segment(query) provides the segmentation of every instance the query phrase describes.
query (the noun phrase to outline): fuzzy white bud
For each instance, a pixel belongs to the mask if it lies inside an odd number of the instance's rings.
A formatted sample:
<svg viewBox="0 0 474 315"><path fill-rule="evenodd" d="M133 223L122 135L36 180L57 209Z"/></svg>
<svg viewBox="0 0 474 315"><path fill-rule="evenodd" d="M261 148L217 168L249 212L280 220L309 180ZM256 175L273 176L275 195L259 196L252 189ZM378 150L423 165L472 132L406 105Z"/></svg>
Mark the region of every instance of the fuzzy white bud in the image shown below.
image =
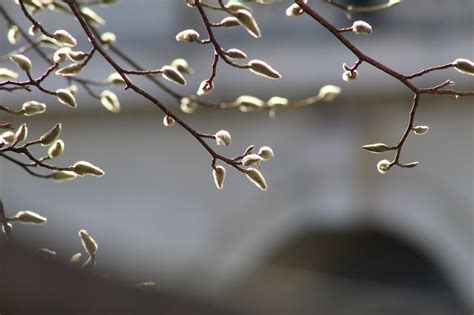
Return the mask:
<svg viewBox="0 0 474 315"><path fill-rule="evenodd" d="M61 44L65 46L72 47L76 46L77 42L77 40L65 30L58 30L53 33L53 38Z"/></svg>
<svg viewBox="0 0 474 315"><path fill-rule="evenodd" d="M10 60L15 63L16 63L18 67L22 70L26 72L28 72L31 70L32 66L32 64L29 58L21 54L17 54L10 56Z"/></svg>
<svg viewBox="0 0 474 315"><path fill-rule="evenodd" d="M250 71L258 75L273 79L279 79L281 78L281 74L265 62L260 60L251 60L248 65L250 66Z"/></svg>
<svg viewBox="0 0 474 315"><path fill-rule="evenodd" d="M226 172L225 168L219 165L213 169L213 176L215 184L218 189L222 189L223 187Z"/></svg>
<svg viewBox="0 0 474 315"><path fill-rule="evenodd" d="M377 167L378 171L382 174L384 174L389 171L391 166L389 161L384 159L385 160L382 160L377 163Z"/></svg>
<svg viewBox="0 0 474 315"><path fill-rule="evenodd" d="M371 25L364 21L355 21L352 26L352 30L355 34L360 35L369 35L372 33L372 29Z"/></svg>
<svg viewBox="0 0 474 315"><path fill-rule="evenodd" d="M77 175L82 176L87 175L91 175L100 177L104 175L104 171L99 168L96 166L86 161L77 161L73 166L73 170Z"/></svg>
<svg viewBox="0 0 474 315"><path fill-rule="evenodd" d="M263 176L260 171L254 168L249 168L245 170L245 171L247 178L259 188L264 191L267 189L267 184Z"/></svg>
<svg viewBox="0 0 474 315"><path fill-rule="evenodd" d="M422 135L426 134L429 130L429 127L427 126L417 126L413 128L414 133L417 135Z"/></svg>
<svg viewBox="0 0 474 315"><path fill-rule="evenodd" d="M215 134L216 144L219 145L227 146L230 145L231 141L231 136L229 132L225 130L220 130Z"/></svg>
<svg viewBox="0 0 474 315"><path fill-rule="evenodd" d="M14 218L22 223L27 224L43 224L47 222L47 218L44 217L34 212L30 211L18 211L14 217Z"/></svg>
<svg viewBox="0 0 474 315"><path fill-rule="evenodd" d="M119 100L115 93L109 90L105 90L101 93L100 98L101 104L108 110L114 113L116 113L120 112L120 108L121 109Z"/></svg>
<svg viewBox="0 0 474 315"><path fill-rule="evenodd" d="M274 157L274 153L272 149L271 148L267 146L264 146L260 148L258 154L263 160L269 160L273 158Z"/></svg>

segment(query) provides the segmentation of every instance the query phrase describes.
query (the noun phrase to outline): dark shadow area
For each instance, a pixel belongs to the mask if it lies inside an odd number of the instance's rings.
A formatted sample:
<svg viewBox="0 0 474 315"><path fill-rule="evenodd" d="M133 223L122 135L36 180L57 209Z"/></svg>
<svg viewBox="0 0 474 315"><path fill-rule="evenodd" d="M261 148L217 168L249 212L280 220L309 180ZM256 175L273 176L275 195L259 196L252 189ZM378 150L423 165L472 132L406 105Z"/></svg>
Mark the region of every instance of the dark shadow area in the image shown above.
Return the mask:
<svg viewBox="0 0 474 315"><path fill-rule="evenodd" d="M437 314L441 315L470 314L450 283L437 266L425 255L412 245L376 229L365 228L356 230L336 231L307 231L293 237L267 257L262 265L250 273L247 278L237 290L242 297L243 303L257 304L267 312L279 311L283 314L338 314L362 314L366 315L393 314Z"/></svg>

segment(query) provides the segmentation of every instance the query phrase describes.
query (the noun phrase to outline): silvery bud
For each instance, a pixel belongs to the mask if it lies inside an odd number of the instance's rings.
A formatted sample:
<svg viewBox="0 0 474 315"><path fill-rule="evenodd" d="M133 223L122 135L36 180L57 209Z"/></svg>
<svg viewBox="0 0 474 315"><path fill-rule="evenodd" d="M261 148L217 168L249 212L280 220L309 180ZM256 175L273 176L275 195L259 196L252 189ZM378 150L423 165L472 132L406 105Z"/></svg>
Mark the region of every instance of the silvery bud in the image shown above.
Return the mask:
<svg viewBox="0 0 474 315"><path fill-rule="evenodd" d="M199 39L199 35L200 36L198 32L192 29L187 29L180 32L176 35L176 40L182 42L193 42Z"/></svg>
<svg viewBox="0 0 474 315"><path fill-rule="evenodd" d="M36 101L28 101L30 102L26 102L22 105L22 109L21 111L23 115L28 116L33 116L35 115L44 113L46 110L46 106L44 103L40 103Z"/></svg>
<svg viewBox="0 0 474 315"><path fill-rule="evenodd" d="M240 107L238 108L243 112L248 112L260 109L264 106L265 103L260 99L256 97L244 95L242 95L236 99L235 104Z"/></svg>
<svg viewBox="0 0 474 315"><path fill-rule="evenodd" d="M74 63L72 64L59 69L54 73L57 75L67 77L71 77L76 75L80 73L81 72L83 68L83 64L81 63Z"/></svg>
<svg viewBox="0 0 474 315"><path fill-rule="evenodd" d="M72 47L76 46L77 42L77 40L65 30L58 30L53 33L53 38L61 44L65 46Z"/></svg>
<svg viewBox="0 0 474 315"><path fill-rule="evenodd" d="M260 148L258 154L263 160L269 160L273 158L274 157L274 153L272 149L271 148L267 146L264 146Z"/></svg>
<svg viewBox="0 0 474 315"><path fill-rule="evenodd" d="M68 55L71 51L72 50L68 47L64 47L57 50L56 50L53 56L53 61L56 63L61 63L65 61L68 57Z"/></svg>
<svg viewBox="0 0 474 315"><path fill-rule="evenodd" d="M0 79L5 80L10 80L18 78L18 74L17 73L6 68L0 68Z"/></svg>
<svg viewBox="0 0 474 315"><path fill-rule="evenodd" d="M182 74L191 74L194 72L192 68L189 65L189 64L186 60L181 58L176 58L178 59L174 59L170 64L170 66L175 68L177 70Z"/></svg>
<svg viewBox="0 0 474 315"><path fill-rule="evenodd" d="M222 189L223 187L226 172L225 168L219 165L213 169L213 176L215 184L218 189Z"/></svg>
<svg viewBox="0 0 474 315"><path fill-rule="evenodd" d="M300 7L298 4L295 3L291 5L286 9L286 15L291 17L298 16L302 15L304 12Z"/></svg>
<svg viewBox="0 0 474 315"><path fill-rule="evenodd" d="M321 100L321 101L328 102L332 101L335 97L339 95L341 91L341 88L338 87L333 85L326 85L321 88L318 94Z"/></svg>
<svg viewBox="0 0 474 315"><path fill-rule="evenodd" d="M290 101L286 98L276 96L272 96L267 102L268 106L274 109L278 107L284 107L288 106L289 102Z"/></svg>
<svg viewBox="0 0 474 315"><path fill-rule="evenodd" d="M31 70L32 66L32 64L29 58L21 54L16 54L11 56L10 55L10 60L17 64L18 67L22 70L26 72L28 72Z"/></svg>
<svg viewBox="0 0 474 315"><path fill-rule="evenodd" d="M358 71L356 70L352 70L354 71L346 71L344 72L342 77L344 81L348 82L349 81L356 80L358 77Z"/></svg>
<svg viewBox="0 0 474 315"><path fill-rule="evenodd" d="M267 184L263 176L260 171L254 168L249 168L245 170L245 171L247 178L259 188L264 191L267 189Z"/></svg>
<svg viewBox="0 0 474 315"><path fill-rule="evenodd" d="M210 94L214 89L214 85L212 81L209 81L206 80L202 81L197 92L197 95L201 96Z"/></svg>
<svg viewBox="0 0 474 315"><path fill-rule="evenodd" d="M109 90L105 90L101 93L100 98L101 104L108 110L114 113L116 113L120 112L120 108L121 109L119 100L115 93Z"/></svg>
<svg viewBox="0 0 474 315"><path fill-rule="evenodd" d="M471 60L459 58L453 62L453 64L456 70L462 73L470 75L474 75L474 64Z"/></svg>
<svg viewBox="0 0 474 315"><path fill-rule="evenodd" d="M161 68L162 74L162 76L166 79L175 83L183 85L186 85L186 81L182 74L175 68L171 66L164 66Z"/></svg>
<svg viewBox="0 0 474 315"><path fill-rule="evenodd" d="M89 254L91 256L95 256L97 252L98 246L96 241L90 236L86 230L80 230L79 233L80 239L81 237L81 242L84 248Z"/></svg>
<svg viewBox="0 0 474 315"><path fill-rule="evenodd" d="M427 126L417 126L413 128L414 133L417 135L422 135L426 134L429 130L429 127Z"/></svg>
<svg viewBox="0 0 474 315"><path fill-rule="evenodd" d="M73 108L77 107L76 99L75 98L71 92L67 89L57 89L56 92L58 100L62 103Z"/></svg>
<svg viewBox="0 0 474 315"><path fill-rule="evenodd" d="M173 126L175 123L175 119L170 116L166 115L163 119L163 124L164 126L169 127Z"/></svg>
<svg viewBox="0 0 474 315"><path fill-rule="evenodd" d="M231 141L231 136L229 132L225 130L220 130L215 134L216 144L219 145L227 146L230 145Z"/></svg>
<svg viewBox="0 0 474 315"><path fill-rule="evenodd" d="M190 114L194 112L197 108L198 107L198 103L195 101L187 97L183 97L180 101L180 107L182 111L188 114Z"/></svg>
<svg viewBox="0 0 474 315"><path fill-rule="evenodd" d="M395 149L393 148L392 148L383 143L377 143L373 144L368 144L361 147L369 152L378 154L389 151Z"/></svg>
<svg viewBox="0 0 474 315"><path fill-rule="evenodd" d="M81 253L77 253L72 256L71 257L69 261L70 264L74 265L78 265L80 262L80 260L82 255Z"/></svg>
<svg viewBox="0 0 474 315"><path fill-rule="evenodd" d="M34 212L30 211L18 211L14 217L14 218L22 223L27 224L42 224L47 222L47 218L44 217Z"/></svg>
<svg viewBox="0 0 474 315"><path fill-rule="evenodd" d="M110 32L104 32L100 37L101 41L106 44L111 45L115 44L116 42L116 35L114 33Z"/></svg>
<svg viewBox="0 0 474 315"><path fill-rule="evenodd" d="M104 171L90 163L85 161L77 161L73 166L73 170L77 175L82 176L87 175L91 175L100 177L104 175Z"/></svg>
<svg viewBox="0 0 474 315"><path fill-rule="evenodd" d="M232 48L228 50L224 53L229 57L235 59L243 59L247 58L247 56L244 52L240 50L235 48Z"/></svg>
<svg viewBox="0 0 474 315"><path fill-rule="evenodd" d="M245 156L244 156L242 160L242 164L245 166L250 166L256 164L257 164L264 159L259 155L257 154L249 154Z"/></svg>
<svg viewBox="0 0 474 315"><path fill-rule="evenodd" d="M280 79L281 77L280 73L274 69L269 65L265 62L260 60L251 60L248 65L250 66L250 71L258 75L273 79Z"/></svg>
<svg viewBox="0 0 474 315"><path fill-rule="evenodd" d="M234 15L234 16L239 22L247 31L250 34L254 37L257 38L261 37L261 33L258 25L252 15L251 12L245 9L241 9L232 14Z"/></svg>
<svg viewBox="0 0 474 315"><path fill-rule="evenodd" d="M24 141L27 137L28 133L28 129L26 124L25 123L21 125L20 126L17 130L15 134L15 141L19 142Z"/></svg>
<svg viewBox="0 0 474 315"><path fill-rule="evenodd" d="M61 123L57 123L53 128L43 135L39 139L42 146L47 146L51 144L57 140L60 134L62 128L62 124Z"/></svg>
<svg viewBox="0 0 474 315"><path fill-rule="evenodd" d="M125 85L126 83L122 76L119 73L115 72L109 75L106 80L107 80L108 83L116 85Z"/></svg>
<svg viewBox="0 0 474 315"><path fill-rule="evenodd" d="M81 13L88 23L92 24L92 25L97 27L105 24L105 20L101 17L94 11L88 7L82 7L81 9Z"/></svg>
<svg viewBox="0 0 474 315"><path fill-rule="evenodd" d="M228 28L236 27L240 25L239 21L234 17L225 17L225 18L221 20L220 24L225 27Z"/></svg>
<svg viewBox="0 0 474 315"><path fill-rule="evenodd" d="M58 139L49 147L48 152L48 157L51 158L55 158L61 156L64 151L64 143L62 140Z"/></svg>
<svg viewBox="0 0 474 315"><path fill-rule="evenodd" d="M15 139L15 133L14 133L11 131L6 131L1 134L0 135L0 139L1 139L3 143L8 144L12 143Z"/></svg>
<svg viewBox="0 0 474 315"><path fill-rule="evenodd" d="M21 34L19 30L18 26L14 25L10 27L7 33L7 38L10 44L14 45L17 44L20 38Z"/></svg>
<svg viewBox="0 0 474 315"><path fill-rule="evenodd" d="M377 163L377 167L378 171L382 174L384 174L389 171L391 166L389 161L384 159L385 160L382 160Z"/></svg>
<svg viewBox="0 0 474 315"><path fill-rule="evenodd" d="M372 29L371 25L364 21L355 21L352 26L352 30L355 34L360 35L369 35L372 33Z"/></svg>
<svg viewBox="0 0 474 315"><path fill-rule="evenodd" d="M59 182L68 181L77 178L77 174L73 172L69 171L55 171L48 176L48 178L54 181Z"/></svg>

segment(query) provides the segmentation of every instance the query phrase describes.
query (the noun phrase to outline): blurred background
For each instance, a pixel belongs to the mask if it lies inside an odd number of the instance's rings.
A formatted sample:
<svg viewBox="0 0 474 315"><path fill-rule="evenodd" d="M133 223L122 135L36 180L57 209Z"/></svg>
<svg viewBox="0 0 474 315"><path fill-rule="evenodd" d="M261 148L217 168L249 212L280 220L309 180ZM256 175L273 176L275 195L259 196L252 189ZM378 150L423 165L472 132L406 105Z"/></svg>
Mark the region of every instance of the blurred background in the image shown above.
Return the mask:
<svg viewBox="0 0 474 315"><path fill-rule="evenodd" d="M179 290L188 294L270 314L471 314L474 309L474 267L473 99L456 99L446 96L423 96L415 123L431 127L426 136L410 136L401 157L404 162L421 161L415 169L394 169L384 176L376 172L376 161L387 157L367 154L359 146L373 142L397 143L407 123L412 96L400 83L364 63L359 69L359 79L349 83L342 81L342 63L354 64L355 58L324 29L307 17L289 18L284 15L289 0L270 5L251 5L264 36L256 41L241 28L215 31L223 48L240 48L252 59L263 59L283 74L282 80L272 81L219 64L215 92L205 99L231 101L243 94L267 99L276 95L296 99L316 95L322 85L333 84L342 87L342 94L334 101L300 109L279 111L272 121L265 112L214 111L202 108L192 115L179 114L197 130L211 133L223 128L232 132L233 144L217 151L229 157L239 154L247 145L268 145L275 150L275 159L264 164L262 169L270 188L263 194L241 174L228 169L224 190L218 192L213 183L209 155L180 127L163 128L162 113L139 97L116 88L123 110L118 116L108 112L96 101L80 90L78 108L73 111L38 93L0 93L0 103L14 107L34 98L48 103L48 113L28 119L31 136L42 134L57 122L62 122L66 151L58 163L68 166L78 160L87 160L106 170L104 178L84 178L61 184L33 178L8 161L0 160L0 194L10 215L19 210L32 210L48 217L48 224L40 226L15 226L15 237L34 246L52 248L63 261L82 249L76 232L83 227L99 242L97 272L133 283L156 280L163 290ZM352 17L370 22L375 31L370 37L348 35L365 53L405 74L460 58L474 58L474 5L472 1L411 0L386 11ZM213 53L210 47L175 42L174 36L183 29L192 28L206 34L197 11L186 7L183 1L121 0L115 7L96 10L108 22L100 29L117 34L117 46L146 68L156 69L179 57L187 59L196 73L188 78L188 87L169 86L183 93L194 94L200 82L209 76ZM416 81L421 86L433 86L447 79L455 80L457 89L474 89L473 79L450 69L434 73ZM63 28L80 40L83 51L89 48L74 20L58 18L54 14L37 17L51 30ZM308 2L326 18L341 28L352 24L341 11L320 1ZM98 56L84 74L95 79L105 79L112 71ZM143 80L142 86L179 113L179 105L162 91ZM12 15L27 25L12 0L3 2ZM4 36L0 40L0 56L12 49ZM50 80L45 85L54 88L65 87L62 80ZM39 74L44 64L31 53L31 58ZM352 4L374 4L382 1L347 1ZM216 22L223 16L209 13Z"/></svg>

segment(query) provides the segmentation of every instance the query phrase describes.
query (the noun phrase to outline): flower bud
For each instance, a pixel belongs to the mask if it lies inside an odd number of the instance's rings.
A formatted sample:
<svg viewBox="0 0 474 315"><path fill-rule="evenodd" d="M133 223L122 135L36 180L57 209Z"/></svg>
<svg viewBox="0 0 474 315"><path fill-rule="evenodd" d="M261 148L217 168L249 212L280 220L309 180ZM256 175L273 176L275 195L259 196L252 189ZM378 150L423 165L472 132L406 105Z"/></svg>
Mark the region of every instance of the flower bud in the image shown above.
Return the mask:
<svg viewBox="0 0 474 315"><path fill-rule="evenodd" d="M84 60L88 57L88 53L82 52L84 51L70 51L68 54L69 59L70 59L75 62L79 62Z"/></svg>
<svg viewBox="0 0 474 315"><path fill-rule="evenodd" d="M76 178L77 176L77 174L73 172L69 171L55 171L48 176L48 178L54 180L52 181L60 182L72 180Z"/></svg>
<svg viewBox="0 0 474 315"><path fill-rule="evenodd" d="M384 174L389 171L391 166L389 161L384 159L385 160L382 160L377 163L377 167L378 171L382 174Z"/></svg>
<svg viewBox="0 0 474 315"><path fill-rule="evenodd" d="M17 44L20 38L21 34L19 30L18 26L14 25L10 27L7 33L7 38L10 44L14 45Z"/></svg>
<svg viewBox="0 0 474 315"><path fill-rule="evenodd" d="M83 68L83 64L81 63L74 63L72 64L59 69L54 73L57 75L67 77L71 77L76 75L80 73L81 72Z"/></svg>
<svg viewBox="0 0 474 315"><path fill-rule="evenodd" d="M121 109L119 100L115 93L109 90L105 90L101 93L100 100L102 105L108 110L114 113L116 113L120 112L120 108Z"/></svg>
<svg viewBox="0 0 474 315"><path fill-rule="evenodd" d="M15 133L14 133L11 131L6 131L1 134L0 135L0 139L2 139L5 144L9 144L13 142L15 139Z"/></svg>
<svg viewBox="0 0 474 315"><path fill-rule="evenodd" d="M326 85L321 88L318 94L321 100L321 101L328 102L332 101L335 97L339 95L341 91L341 88L338 87L333 85Z"/></svg>
<svg viewBox="0 0 474 315"><path fill-rule="evenodd" d="M213 176L215 184L218 189L222 189L223 187L226 172L225 168L219 165L215 167L213 171Z"/></svg>
<svg viewBox="0 0 474 315"><path fill-rule="evenodd" d="M474 62L471 61L467 59L457 58L453 63L454 66L456 70L462 73L470 75L474 75Z"/></svg>
<svg viewBox="0 0 474 315"><path fill-rule="evenodd" d="M195 101L187 97L183 97L180 101L180 107L183 112L189 114L193 113L197 108L198 107L198 103Z"/></svg>
<svg viewBox="0 0 474 315"><path fill-rule="evenodd" d="M116 43L116 35L114 33L110 32L104 32L100 37L101 41L105 44L112 45Z"/></svg>
<svg viewBox="0 0 474 315"><path fill-rule="evenodd" d="M417 126L413 128L414 133L417 135L422 135L426 134L429 130L429 127L427 126Z"/></svg>
<svg viewBox="0 0 474 315"><path fill-rule="evenodd" d="M265 103L263 101L256 97L244 95L242 95L236 99L235 103L239 108L242 112L248 112L260 109L264 106Z"/></svg>
<svg viewBox="0 0 474 315"><path fill-rule="evenodd" d="M82 7L81 9L81 13L88 23L92 24L92 25L97 27L105 24L105 20L101 17L94 11L88 7Z"/></svg>
<svg viewBox="0 0 474 315"><path fill-rule="evenodd" d="M225 27L228 28L236 27L240 25L239 21L234 17L225 17L225 18L221 20L220 24Z"/></svg>
<svg viewBox="0 0 474 315"><path fill-rule="evenodd" d="M71 49L68 47L64 47L57 50L56 50L53 56L53 61L56 63L60 63L65 62L68 57L69 52L70 54Z"/></svg>
<svg viewBox="0 0 474 315"><path fill-rule="evenodd" d="M125 85L126 83L122 76L119 73L115 72L113 73L112 73L107 77L106 81L111 84L118 85Z"/></svg>
<svg viewBox="0 0 474 315"><path fill-rule="evenodd" d="M98 246L96 241L89 235L87 231L82 229L82 230L79 231L79 235L81 239L81 242L84 248L89 254L91 256L95 256L97 252Z"/></svg>
<svg viewBox="0 0 474 315"><path fill-rule="evenodd" d="M182 74L191 74L193 73L193 69L191 68L186 60L181 58L176 58L178 59L174 59L171 63L170 66L175 68L177 70Z"/></svg>
<svg viewBox="0 0 474 315"><path fill-rule="evenodd" d="M377 143L373 144L368 144L361 147L369 152L378 154L389 151L395 149L393 148L392 148L383 143Z"/></svg>
<svg viewBox="0 0 474 315"><path fill-rule="evenodd" d="M289 102L290 101L286 98L276 96L272 96L267 102L268 106L272 108L283 107L284 107L288 106Z"/></svg>
<svg viewBox="0 0 474 315"><path fill-rule="evenodd" d="M193 42L199 39L199 35L200 36L198 32L192 29L187 29L180 32L176 35L176 40L182 42Z"/></svg>
<svg viewBox="0 0 474 315"><path fill-rule="evenodd" d="M195 4L195 0L186 0L186 5L189 7L193 7L197 4Z"/></svg>
<svg viewBox="0 0 474 315"><path fill-rule="evenodd" d="M250 11L243 9L241 9L236 12L235 11L234 16L239 22L247 31L250 34L254 37L257 38L261 37L261 33L258 25L252 15Z"/></svg>
<svg viewBox="0 0 474 315"><path fill-rule="evenodd" d="M62 124L61 123L57 123L53 128L43 135L39 139L42 146L46 146L51 144L57 140L60 134L62 128Z"/></svg>
<svg viewBox="0 0 474 315"><path fill-rule="evenodd" d="M53 33L53 38L61 44L65 46L72 47L76 46L77 42L77 40L65 30L58 30Z"/></svg>
<svg viewBox="0 0 474 315"><path fill-rule="evenodd" d="M355 21L352 26L352 30L355 34L360 35L368 35L372 33L372 29L371 25L366 22L362 21Z"/></svg>
<svg viewBox="0 0 474 315"><path fill-rule="evenodd" d="M22 124L17 130L15 134L15 141L20 142L24 141L27 137L28 133L28 129L26 124Z"/></svg>
<svg viewBox="0 0 474 315"><path fill-rule="evenodd" d="M22 223L27 224L42 224L47 222L47 218L44 217L34 212L30 211L18 211L14 217L14 218Z"/></svg>
<svg viewBox="0 0 474 315"><path fill-rule="evenodd" d="M234 13L235 13L240 10L244 10L250 12L251 12L251 9L240 2L236 1L230 1L226 4L226 8L229 12Z"/></svg>
<svg viewBox="0 0 474 315"><path fill-rule="evenodd" d="M170 116L166 115L163 119L163 125L166 127L170 127L174 125L175 123L175 119Z"/></svg>
<svg viewBox="0 0 474 315"><path fill-rule="evenodd" d="M303 14L304 12L300 7L298 4L295 3L291 5L286 9L286 15L290 17L299 16Z"/></svg>
<svg viewBox="0 0 474 315"><path fill-rule="evenodd" d="M214 89L214 85L212 81L209 81L205 80L203 81L202 81L197 92L197 95L201 96L210 94L213 90Z"/></svg>
<svg viewBox="0 0 474 315"><path fill-rule="evenodd" d="M272 149L271 148L267 146L264 146L260 148L258 154L263 160L269 160L273 158L274 157L274 153Z"/></svg>
<svg viewBox="0 0 474 315"><path fill-rule="evenodd" d="M58 139L49 147L48 152L48 157L51 158L55 158L61 156L64 151L64 143L62 140Z"/></svg>
<svg viewBox="0 0 474 315"><path fill-rule="evenodd" d="M245 166L250 166L256 164L263 160L261 156L257 154L249 154L245 156L244 156L242 160L242 164Z"/></svg>
<svg viewBox="0 0 474 315"><path fill-rule="evenodd" d="M69 261L70 264L74 265L78 265L80 263L80 259L82 255L81 253L77 253L72 256L71 257Z"/></svg>
<svg viewBox="0 0 474 315"><path fill-rule="evenodd" d="M73 108L77 107L76 99L70 91L66 89L57 89L56 92L58 100L62 103Z"/></svg>
<svg viewBox="0 0 474 315"><path fill-rule="evenodd" d="M183 85L186 85L186 81L185 79L179 71L175 68L171 66L164 66L161 68L162 74L162 76L166 79L175 83Z"/></svg>
<svg viewBox="0 0 474 315"><path fill-rule="evenodd" d="M346 71L344 72L342 77L344 81L348 82L349 81L356 80L358 77L358 71L356 70L352 70L354 71Z"/></svg>
<svg viewBox="0 0 474 315"><path fill-rule="evenodd" d="M31 25L28 31L28 34L31 36L35 36L39 34L40 33L40 29L35 25Z"/></svg>
<svg viewBox="0 0 474 315"><path fill-rule="evenodd" d="M228 50L224 53L229 57L235 59L243 59L247 58L247 56L244 52L240 50L235 48L232 48Z"/></svg>
<svg viewBox="0 0 474 315"><path fill-rule="evenodd" d="M263 176L260 171L254 168L249 168L245 170L245 171L247 178L259 188L264 191L267 189L267 184Z"/></svg>
<svg viewBox="0 0 474 315"><path fill-rule="evenodd" d="M250 71L258 75L273 79L279 79L282 77L281 76L278 72L265 62L260 60L251 60L248 65L250 66Z"/></svg>
<svg viewBox="0 0 474 315"><path fill-rule="evenodd" d="M19 78L17 73L6 68L0 68L0 79L5 80L11 80Z"/></svg>
<svg viewBox="0 0 474 315"><path fill-rule="evenodd" d="M86 161L77 161L73 166L73 170L77 175L82 176L87 175L91 175L100 177L104 175L104 171L99 168L96 166Z"/></svg>
<svg viewBox="0 0 474 315"><path fill-rule="evenodd" d="M25 102L22 106L22 114L26 116L33 116L35 115L44 113L46 110L46 106L44 103L40 103L35 101L28 101L30 102Z"/></svg>
<svg viewBox="0 0 474 315"><path fill-rule="evenodd" d="M225 130L220 130L215 134L216 144L219 145L227 146L230 145L231 141L231 136L229 132Z"/></svg>
<svg viewBox="0 0 474 315"><path fill-rule="evenodd" d="M28 72L31 70L32 66L31 62L29 58L21 54L16 54L11 56L10 55L10 60L17 64L18 67L22 70L26 72Z"/></svg>

